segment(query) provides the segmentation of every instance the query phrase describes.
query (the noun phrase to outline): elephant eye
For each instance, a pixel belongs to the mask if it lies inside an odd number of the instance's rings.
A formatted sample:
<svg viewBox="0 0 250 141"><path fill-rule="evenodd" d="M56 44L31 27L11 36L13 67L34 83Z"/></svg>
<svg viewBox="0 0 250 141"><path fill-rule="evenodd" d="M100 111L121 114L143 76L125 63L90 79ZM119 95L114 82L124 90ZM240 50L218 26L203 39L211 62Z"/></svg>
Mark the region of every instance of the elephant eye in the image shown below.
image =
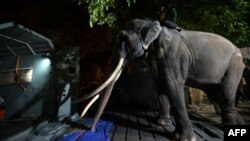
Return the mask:
<svg viewBox="0 0 250 141"><path fill-rule="evenodd" d="M135 51L135 50L132 45L130 40L128 43L127 41L125 45L126 47L126 51L129 53L131 53Z"/></svg>
<svg viewBox="0 0 250 141"><path fill-rule="evenodd" d="M129 42L128 42L124 45L126 46L126 50L128 53L131 52L131 46Z"/></svg>

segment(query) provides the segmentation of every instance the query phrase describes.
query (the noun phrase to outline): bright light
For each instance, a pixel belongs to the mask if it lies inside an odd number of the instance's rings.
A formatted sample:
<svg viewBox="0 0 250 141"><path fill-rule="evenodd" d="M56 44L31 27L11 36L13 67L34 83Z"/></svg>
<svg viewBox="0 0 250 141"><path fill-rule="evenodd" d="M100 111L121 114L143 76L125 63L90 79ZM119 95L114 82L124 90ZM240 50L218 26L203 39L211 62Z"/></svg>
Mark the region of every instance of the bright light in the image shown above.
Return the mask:
<svg viewBox="0 0 250 141"><path fill-rule="evenodd" d="M27 75L26 78L29 83L30 81L31 83L32 79L33 70L32 69L28 71L26 75Z"/></svg>
<svg viewBox="0 0 250 141"><path fill-rule="evenodd" d="M32 82L32 78L33 70L31 69L27 70L25 70L21 71L20 77L21 81L26 82Z"/></svg>
<svg viewBox="0 0 250 141"><path fill-rule="evenodd" d="M50 70L51 66L50 66L51 64L51 60L48 58L42 58L42 59L37 61L35 66L37 67L35 67L36 73L34 74L44 77L44 74L47 74Z"/></svg>
<svg viewBox="0 0 250 141"><path fill-rule="evenodd" d="M41 67L46 67L47 68L51 63L50 59L48 58L44 58L41 63Z"/></svg>

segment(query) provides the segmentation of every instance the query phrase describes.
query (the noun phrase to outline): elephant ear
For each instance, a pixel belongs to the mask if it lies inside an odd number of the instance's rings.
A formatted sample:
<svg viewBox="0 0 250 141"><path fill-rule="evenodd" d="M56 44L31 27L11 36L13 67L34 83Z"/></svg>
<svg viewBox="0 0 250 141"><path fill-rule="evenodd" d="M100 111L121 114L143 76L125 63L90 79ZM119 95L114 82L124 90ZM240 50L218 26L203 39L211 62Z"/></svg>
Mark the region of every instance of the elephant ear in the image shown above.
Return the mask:
<svg viewBox="0 0 250 141"><path fill-rule="evenodd" d="M147 50L149 45L157 38L162 28L161 27L159 22L157 21L150 21L146 20L142 26L140 30L141 42L144 49Z"/></svg>

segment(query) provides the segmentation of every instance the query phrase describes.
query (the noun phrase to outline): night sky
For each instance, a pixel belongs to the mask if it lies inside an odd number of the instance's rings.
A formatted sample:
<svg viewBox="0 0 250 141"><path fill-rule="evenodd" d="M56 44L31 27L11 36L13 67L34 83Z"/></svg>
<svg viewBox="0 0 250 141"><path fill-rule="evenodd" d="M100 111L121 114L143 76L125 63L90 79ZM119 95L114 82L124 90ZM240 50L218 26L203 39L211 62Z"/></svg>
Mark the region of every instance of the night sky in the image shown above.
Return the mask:
<svg viewBox="0 0 250 141"><path fill-rule="evenodd" d="M7 0L3 1L0 1L0 23L9 22L16 22L33 30L51 39L55 47L55 51L65 48L72 47L79 47L80 49L81 68L80 73L81 79L81 83L86 85L85 87L92 82L101 83L105 79L108 69L108 65L112 48L112 39L113 35L111 31L108 27L102 26L103 27L97 26L92 29L89 26L88 18L88 13L86 12L84 7L72 2L69 0Z"/></svg>

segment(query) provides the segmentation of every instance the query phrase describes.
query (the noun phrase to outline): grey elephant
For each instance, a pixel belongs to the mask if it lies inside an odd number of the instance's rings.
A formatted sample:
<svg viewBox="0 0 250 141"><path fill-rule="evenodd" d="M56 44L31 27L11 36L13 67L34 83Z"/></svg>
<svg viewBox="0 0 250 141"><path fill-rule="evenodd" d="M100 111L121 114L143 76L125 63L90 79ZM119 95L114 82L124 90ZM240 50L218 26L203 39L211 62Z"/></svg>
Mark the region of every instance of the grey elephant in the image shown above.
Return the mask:
<svg viewBox="0 0 250 141"><path fill-rule="evenodd" d="M223 37L212 33L184 30L180 32L175 29L170 29L164 26L161 26L159 21L135 19L127 23L123 30L118 34L116 47L116 53L120 59L117 66L114 71L106 82L93 92L78 100L79 101L93 96L97 94L106 87L105 91L93 122L91 128L94 132L96 123L100 117L105 107L115 83L122 71L124 65L136 59L140 59L145 53L149 53L153 57L152 61L156 71L155 73L159 90L164 97L169 99L173 112L176 123L176 128L174 140L187 141L194 141L196 138L190 121L186 109L184 97L184 86L186 85L204 90L210 98L219 103L222 113L222 120L223 124L242 124L245 123L235 109L235 95L245 66L243 62L242 55L239 49L229 41ZM167 106L168 106L168 102L161 102Z"/></svg>

